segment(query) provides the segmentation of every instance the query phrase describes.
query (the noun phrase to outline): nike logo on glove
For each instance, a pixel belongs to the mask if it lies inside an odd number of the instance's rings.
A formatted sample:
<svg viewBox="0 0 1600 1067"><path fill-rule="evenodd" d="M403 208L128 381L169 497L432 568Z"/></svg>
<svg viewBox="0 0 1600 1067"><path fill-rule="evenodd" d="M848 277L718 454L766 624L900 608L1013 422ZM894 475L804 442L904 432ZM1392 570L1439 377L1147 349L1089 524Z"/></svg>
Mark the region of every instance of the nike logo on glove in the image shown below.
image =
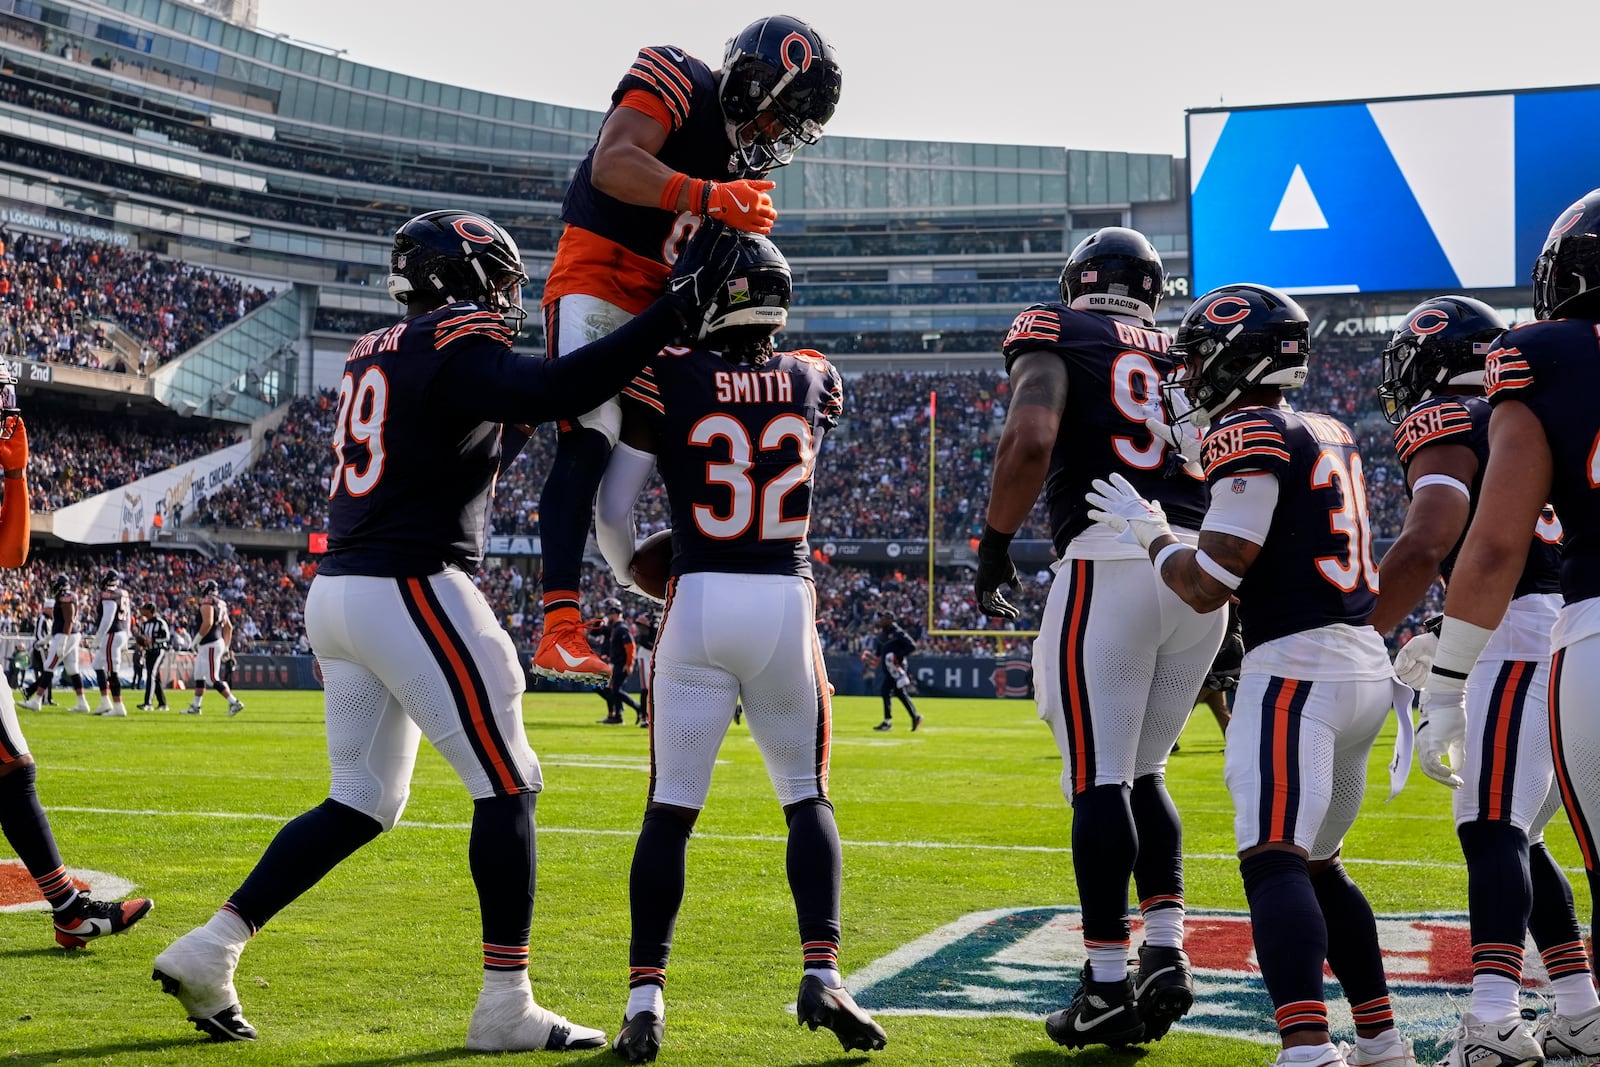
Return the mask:
<svg viewBox="0 0 1600 1067"><path fill-rule="evenodd" d="M727 198L742 212L746 212L750 210L749 206L742 202L736 197L729 193Z"/></svg>

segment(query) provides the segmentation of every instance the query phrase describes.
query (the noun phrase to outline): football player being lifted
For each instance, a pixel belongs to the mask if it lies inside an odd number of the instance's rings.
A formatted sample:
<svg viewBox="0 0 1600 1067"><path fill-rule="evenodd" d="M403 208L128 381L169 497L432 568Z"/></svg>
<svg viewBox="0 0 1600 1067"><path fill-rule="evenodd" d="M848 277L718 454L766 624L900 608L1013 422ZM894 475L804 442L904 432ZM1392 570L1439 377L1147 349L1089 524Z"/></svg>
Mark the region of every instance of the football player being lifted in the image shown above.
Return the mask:
<svg viewBox="0 0 1600 1067"><path fill-rule="evenodd" d="M1045 1029L1056 1042L1071 1047L1157 1039L1193 1005L1192 976L1183 945L1184 912L1181 823L1164 783L1165 764L1224 636L1225 615L1192 610L1152 574L1143 550L1093 521L1084 497L1093 479L1117 471L1150 498L1166 505L1182 543L1195 545L1208 494L1196 467L1175 450L1159 404L1159 385L1172 366L1168 336L1153 322L1165 279L1160 256L1141 233L1109 227L1092 234L1075 248L1061 273L1061 301L1031 306L1018 315L1003 345L1012 396L995 462L977 574L978 604L988 615L1015 619L1017 611L998 590L1018 581L1007 546L1044 486L1057 562L1033 659L1036 700L1063 756L1062 788L1072 807L1072 845L1088 960L1071 1006L1049 1016ZM1136 977L1129 973L1129 878L1136 886L1145 924Z"/></svg>
<svg viewBox="0 0 1600 1067"><path fill-rule="evenodd" d="M1362 803L1369 752L1392 707L1405 708L1402 753L1409 768L1411 692L1394 679L1383 639L1368 623L1379 587L1367 519L1362 462L1349 429L1328 415L1295 412L1284 403L1283 392L1302 385L1307 373L1309 321L1294 300L1263 286L1229 284L1196 299L1180 325L1172 351L1182 369L1163 389L1175 408L1191 405L1180 421L1208 427L1200 457L1212 495L1194 547L1174 536L1160 503L1146 499L1120 473L1098 482L1088 497L1094 519L1147 552L1162 582L1194 610L1214 613L1237 594L1245 653L1225 748L1225 779L1234 802L1236 842L1262 978L1273 1001L1283 1046L1278 1064L1410 1066L1416 1060L1395 1027L1372 910L1339 860L1342 842ZM1355 1048L1338 1049L1331 1042L1323 993L1323 959L1331 966L1351 1005L1357 1036Z"/></svg>
<svg viewBox="0 0 1600 1067"><path fill-rule="evenodd" d="M1453 790L1455 823L1467 867L1474 987L1450 1063L1524 1062L1541 1054L1539 1043L1518 1024L1523 944L1531 932L1552 983L1557 1005L1540 1026L1549 1055L1600 1055L1600 1010L1567 879L1543 842L1544 827L1562 804L1554 779L1547 707L1551 631L1560 613L1560 527L1548 510L1529 532L1523 568L1508 610L1469 674L1463 721L1453 720L1449 703L1433 713L1418 734L1422 770ZM1483 396L1484 361L1507 327L1494 308L1466 296L1444 296L1425 301L1410 311L1386 348L1379 395L1386 417L1397 426L1393 440L1411 498L1403 530L1382 561L1382 587L1371 621L1382 634L1404 621L1436 578L1449 579L1482 488L1489 457L1490 404ZM1395 662L1403 681L1423 689L1438 637L1422 632L1405 646Z"/></svg>
<svg viewBox="0 0 1600 1067"><path fill-rule="evenodd" d="M706 219L743 231L768 233L777 217L764 175L788 163L801 146L816 143L837 105L842 77L831 47L815 29L795 18L775 16L757 20L731 39L719 70L672 46L644 47L617 87L597 140L569 183L561 216L566 224L542 295L548 355L558 358L618 328L655 300L683 244ZM544 630L531 667L539 675L605 684L611 668L587 645L579 616L578 595L581 561L596 491L620 428L621 406L612 398L560 426L555 462L544 483L540 501ZM523 441L508 438L508 461Z"/></svg>
<svg viewBox="0 0 1600 1067"><path fill-rule="evenodd" d="M1524 612L1530 537L1550 504L1563 529L1559 590L1564 601L1551 630L1548 707L1555 780L1582 855L1591 893L1598 889L1595 827L1600 824L1600 610L1600 410L1592 400L1600 380L1600 195L1599 188L1561 212L1550 229L1533 271L1535 320L1507 331L1485 358L1484 387L1489 405L1488 450L1470 526L1452 570L1441 631L1424 690L1419 738L1430 774L1485 775L1474 750L1475 686L1485 657L1502 656L1502 672L1537 660L1505 658L1505 629ZM1561 1002L1534 1035L1548 1055L1593 1055L1594 1010L1575 1021ZM1472 1047L1501 1037L1464 1020L1451 1064L1492 1062ZM1525 909L1529 871L1495 871L1516 883L1497 890ZM1508 978L1517 973L1522 941L1507 924L1505 963ZM1476 895L1478 873L1469 869L1469 888ZM1543 908L1536 888L1533 924ZM1476 905L1472 917L1476 944L1479 919ZM1474 1010L1479 1002L1475 967Z"/></svg>
<svg viewBox="0 0 1600 1067"><path fill-rule="evenodd" d="M831 731L830 689L815 629L815 596L807 538L816 458L824 434L838 424L843 404L841 376L818 352L773 353L771 336L785 324L793 285L787 263L766 238L741 233L739 262L709 321L687 348L664 351L624 393L627 412L622 441L613 452L601 491L597 523L603 553L621 583L632 586L633 504L655 466L659 464L672 522L672 563L650 680L651 773L647 806L630 873L630 994L614 1050L631 1062L653 1061L663 1038L665 970L685 886L685 856L692 828L705 804L717 752L740 700L788 823L787 873L798 917L802 970L796 1009L800 1024L833 1030L845 1049L882 1049L885 1033L850 997L839 972L842 853L828 790Z"/></svg>
<svg viewBox="0 0 1600 1067"><path fill-rule="evenodd" d="M587 410L622 387L655 352L702 318L706 292L723 287L734 249L719 225L705 228L680 256L666 294L618 332L558 362L514 353L510 346L523 318L520 293L526 277L515 242L493 221L469 212L435 210L406 222L393 239L389 291L407 310L401 322L360 338L344 364L332 443L334 455L328 548L307 596L305 624L324 678L331 785L327 800L284 826L245 880L206 924L180 937L155 960L155 974L199 1029L218 1040L251 1040L257 1035L242 1014L233 978L243 947L264 925L350 855L397 823L405 806L420 738L424 735L455 770L474 801L468 858L481 916L483 985L466 1037L468 1049L564 1051L602 1046L605 1036L535 1004L528 975L535 878L535 802L543 780L521 723L524 676L511 641L471 579L482 561L504 423L536 423Z"/></svg>

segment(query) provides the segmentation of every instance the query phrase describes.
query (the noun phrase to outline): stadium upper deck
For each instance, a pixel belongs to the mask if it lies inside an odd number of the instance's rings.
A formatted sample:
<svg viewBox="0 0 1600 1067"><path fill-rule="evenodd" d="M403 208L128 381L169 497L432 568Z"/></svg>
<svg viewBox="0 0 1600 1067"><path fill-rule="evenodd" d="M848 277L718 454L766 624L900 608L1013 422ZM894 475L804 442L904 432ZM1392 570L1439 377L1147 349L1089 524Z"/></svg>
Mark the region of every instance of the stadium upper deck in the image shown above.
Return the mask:
<svg viewBox="0 0 1600 1067"><path fill-rule="evenodd" d="M594 139L602 113L477 92L376 68L219 19L174 0L0 0L0 203L11 221L88 227L166 254L262 278L294 279L318 284L318 327L338 332L366 328L370 316L393 317L382 284L390 233L410 215L449 203L487 212L515 233L537 280L554 250L565 179ZM1020 304L1051 296L1066 249L1095 227L1121 223L1145 230L1167 259L1176 295L1187 295L1186 181L1181 158L1044 147L827 137L778 175L779 241L794 263L798 288L792 331L834 352L989 352Z"/></svg>

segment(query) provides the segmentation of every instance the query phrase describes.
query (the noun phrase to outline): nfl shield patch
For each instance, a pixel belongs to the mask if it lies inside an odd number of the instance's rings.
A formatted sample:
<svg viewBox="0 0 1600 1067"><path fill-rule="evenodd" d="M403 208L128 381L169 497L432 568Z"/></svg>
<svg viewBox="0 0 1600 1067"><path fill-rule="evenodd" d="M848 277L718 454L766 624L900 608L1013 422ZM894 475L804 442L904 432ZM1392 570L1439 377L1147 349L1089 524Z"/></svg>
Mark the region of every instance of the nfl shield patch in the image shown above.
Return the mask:
<svg viewBox="0 0 1600 1067"><path fill-rule="evenodd" d="M903 946L847 978L860 1006L877 1015L999 1016L1038 1019L1070 1002L1085 960L1080 911L1072 905L999 909L968 914ZM1470 930L1460 914L1378 915L1377 926L1396 1017L1406 1036L1415 1039L1419 1061L1428 1050L1441 1055L1459 1014L1450 997L1467 997L1472 979ZM1186 923L1186 946L1192 960L1196 998L1192 1011L1174 1029L1272 1044L1278 1042L1273 1006L1259 975L1248 913L1189 910ZM1354 1026L1337 984L1329 972L1326 990L1334 1034L1352 1035ZM1526 952L1525 986L1548 991L1548 979L1531 941ZM1141 941L1140 920L1133 916L1132 944Z"/></svg>

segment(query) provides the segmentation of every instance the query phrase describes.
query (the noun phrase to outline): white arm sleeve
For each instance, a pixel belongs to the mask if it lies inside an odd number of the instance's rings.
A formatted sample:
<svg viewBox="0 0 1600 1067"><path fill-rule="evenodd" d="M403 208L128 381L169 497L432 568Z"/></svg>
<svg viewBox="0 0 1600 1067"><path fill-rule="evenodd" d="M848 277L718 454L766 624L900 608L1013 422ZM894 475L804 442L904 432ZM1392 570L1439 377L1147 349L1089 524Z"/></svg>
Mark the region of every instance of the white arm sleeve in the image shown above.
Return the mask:
<svg viewBox="0 0 1600 1067"><path fill-rule="evenodd" d="M633 514L634 504L655 467L655 456L619 442L613 449L597 495L596 512L596 538L603 556L619 582L626 586L632 586L627 571L635 549Z"/></svg>
<svg viewBox="0 0 1600 1067"><path fill-rule="evenodd" d="M1279 484L1275 475L1265 471L1220 478L1212 487L1210 505L1200 529L1230 535L1259 545L1265 541L1279 496Z"/></svg>
<svg viewBox="0 0 1600 1067"><path fill-rule="evenodd" d="M109 632L113 623L116 607L116 600L101 599L100 604L100 616L96 631L97 635L103 637Z"/></svg>

